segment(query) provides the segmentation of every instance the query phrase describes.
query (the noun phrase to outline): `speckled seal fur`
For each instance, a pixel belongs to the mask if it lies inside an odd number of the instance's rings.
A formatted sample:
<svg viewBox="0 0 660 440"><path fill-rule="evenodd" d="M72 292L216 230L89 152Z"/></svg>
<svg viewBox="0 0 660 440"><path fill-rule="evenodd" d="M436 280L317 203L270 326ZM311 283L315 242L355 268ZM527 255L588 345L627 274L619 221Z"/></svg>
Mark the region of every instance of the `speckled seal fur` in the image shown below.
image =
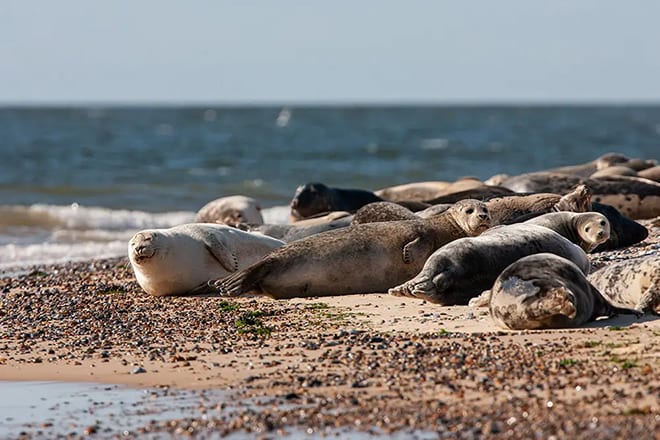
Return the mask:
<svg viewBox="0 0 660 440"><path fill-rule="evenodd" d="M505 267L525 256L543 252L555 253L572 261L586 274L589 269L589 262L583 250L558 233L543 226L522 223L518 224L493 227L479 236L456 240L440 248L429 257L421 271L412 279L389 290L389 294L426 300L430 302L445 305L454 305L467 304L470 299L491 288L495 280Z"/></svg>
<svg viewBox="0 0 660 440"><path fill-rule="evenodd" d="M660 313L660 255L655 254L639 257L624 261L612 263L589 275L590 282L595 286L609 299L614 303L633 308L643 312L649 312Z"/></svg>
<svg viewBox="0 0 660 440"><path fill-rule="evenodd" d="M636 314L636 311L614 306L593 286L589 283L582 270L572 262L562 257L548 253L540 253L521 258L504 269L497 278L491 291L489 305L490 314L494 321L502 327L516 330L577 327L601 316L609 316L616 313Z"/></svg>

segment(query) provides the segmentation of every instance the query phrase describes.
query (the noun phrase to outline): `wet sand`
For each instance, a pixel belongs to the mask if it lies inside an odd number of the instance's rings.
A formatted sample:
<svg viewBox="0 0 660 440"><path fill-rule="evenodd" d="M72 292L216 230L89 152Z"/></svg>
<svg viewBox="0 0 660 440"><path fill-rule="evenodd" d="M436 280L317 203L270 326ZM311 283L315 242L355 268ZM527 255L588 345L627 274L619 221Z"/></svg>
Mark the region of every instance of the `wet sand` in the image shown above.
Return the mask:
<svg viewBox="0 0 660 440"><path fill-rule="evenodd" d="M379 294L279 301L262 298L225 299L214 297L151 298L136 283L126 258L32 268L26 274L0 279L0 380L94 382L171 390L190 389L202 395L206 390L222 391L219 396L206 399L203 407L220 409L212 414L200 408L199 414L147 423L130 431L128 437L170 432L211 438L234 433L276 438L286 433L338 434L334 431L376 433L430 433L439 438L615 438L660 439L660 319L652 315L638 318L624 316L601 320L579 329L517 332L497 329L484 308L446 307ZM627 249L593 255L594 266L660 250L660 219L642 222L652 231L648 240ZM97 435L113 437L113 430L96 428ZM85 436L87 427L78 427L76 435Z"/></svg>

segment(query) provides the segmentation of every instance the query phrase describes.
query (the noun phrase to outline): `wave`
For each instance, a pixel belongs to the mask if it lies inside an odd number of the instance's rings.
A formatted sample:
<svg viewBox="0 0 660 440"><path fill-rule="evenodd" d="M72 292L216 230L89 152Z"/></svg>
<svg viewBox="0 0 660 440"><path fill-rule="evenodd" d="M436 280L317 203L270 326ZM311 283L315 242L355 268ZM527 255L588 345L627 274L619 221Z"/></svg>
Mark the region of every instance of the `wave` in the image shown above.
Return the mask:
<svg viewBox="0 0 660 440"><path fill-rule="evenodd" d="M9 269L44 264L52 264L93 259L118 257L126 255L127 243L138 230L158 228L168 228L180 224L193 222L195 213L191 211L179 211L159 213L82 206L75 204L65 206L57 205L36 204L31 206L13 205L0 206L0 269L6 274ZM286 205L264 209L262 213L266 222L283 224L288 222L289 209Z"/></svg>

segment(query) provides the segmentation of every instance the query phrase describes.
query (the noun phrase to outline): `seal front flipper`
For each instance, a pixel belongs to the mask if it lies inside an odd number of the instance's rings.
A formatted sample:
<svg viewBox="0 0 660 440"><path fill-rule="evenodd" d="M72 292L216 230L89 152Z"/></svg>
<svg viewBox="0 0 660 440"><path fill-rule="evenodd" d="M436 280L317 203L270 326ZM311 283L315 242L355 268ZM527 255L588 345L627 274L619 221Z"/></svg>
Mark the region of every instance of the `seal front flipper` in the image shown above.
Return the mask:
<svg viewBox="0 0 660 440"><path fill-rule="evenodd" d="M223 268L229 272L236 272L239 267L239 263L238 256L219 238L213 235L203 236L202 240L206 248L210 254Z"/></svg>
<svg viewBox="0 0 660 440"><path fill-rule="evenodd" d="M429 240L423 240L419 236L412 241L404 245L402 254L403 262L406 264L410 264L416 261L425 261L429 255L433 252L432 246Z"/></svg>

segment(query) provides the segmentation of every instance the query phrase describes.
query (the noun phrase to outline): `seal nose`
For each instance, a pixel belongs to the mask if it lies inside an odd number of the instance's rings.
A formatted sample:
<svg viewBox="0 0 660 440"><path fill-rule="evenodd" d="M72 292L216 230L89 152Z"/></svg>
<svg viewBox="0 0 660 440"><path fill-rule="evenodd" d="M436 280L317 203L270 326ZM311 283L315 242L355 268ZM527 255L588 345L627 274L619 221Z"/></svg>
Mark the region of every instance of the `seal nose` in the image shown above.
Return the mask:
<svg viewBox="0 0 660 440"><path fill-rule="evenodd" d="M479 218L482 220L487 220L489 216L488 215L487 213L481 213L483 214L479 214Z"/></svg>
<svg viewBox="0 0 660 440"><path fill-rule="evenodd" d="M297 209L298 204L298 200L299 199L295 198L291 201L290 207L295 209L296 207Z"/></svg>

